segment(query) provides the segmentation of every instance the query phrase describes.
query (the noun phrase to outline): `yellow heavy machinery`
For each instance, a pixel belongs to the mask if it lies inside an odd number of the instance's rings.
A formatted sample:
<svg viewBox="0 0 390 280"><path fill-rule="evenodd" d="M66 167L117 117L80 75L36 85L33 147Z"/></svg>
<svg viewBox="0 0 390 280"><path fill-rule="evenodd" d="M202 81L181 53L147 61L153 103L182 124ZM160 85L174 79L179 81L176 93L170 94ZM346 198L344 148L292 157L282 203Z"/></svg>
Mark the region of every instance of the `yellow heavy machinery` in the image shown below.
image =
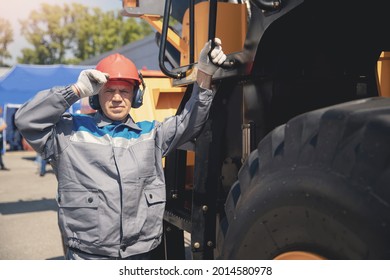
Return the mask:
<svg viewBox="0 0 390 280"><path fill-rule="evenodd" d="M183 231L191 234L192 259L390 259L390 98L389 60L390 38L387 33L390 21L384 6L385 0L349 0L333 2L321 0L234 0L230 1L170 0L123 0L123 14L144 19L156 29L156 40L160 47L159 62L161 70L183 94L178 113L186 101L193 86L196 69L197 54L209 38L222 38L223 48L228 55L227 63L214 75L214 85L217 91L207 123L193 142L165 158L165 170L167 189L167 205L165 213L164 239L161 257L168 259L184 259ZM163 88L156 95L165 95Z"/></svg>

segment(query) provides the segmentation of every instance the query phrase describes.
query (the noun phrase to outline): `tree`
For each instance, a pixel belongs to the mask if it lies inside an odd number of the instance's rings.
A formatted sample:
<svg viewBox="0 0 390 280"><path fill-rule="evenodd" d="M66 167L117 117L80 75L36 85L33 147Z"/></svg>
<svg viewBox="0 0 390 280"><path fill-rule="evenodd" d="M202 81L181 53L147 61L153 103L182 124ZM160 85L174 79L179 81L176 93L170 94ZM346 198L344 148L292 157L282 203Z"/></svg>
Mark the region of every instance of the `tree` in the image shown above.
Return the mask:
<svg viewBox="0 0 390 280"><path fill-rule="evenodd" d="M32 11L30 14L28 19L20 22L22 26L21 33L33 47L33 49L26 48L22 49L22 59L18 58L18 63L41 64L63 63L65 59L65 55L69 38L66 27L69 23L70 19L64 15L63 9L57 5L41 4L41 11Z"/></svg>
<svg viewBox="0 0 390 280"><path fill-rule="evenodd" d="M126 44L140 39L153 31L149 25L139 24L135 19L131 18L127 19L120 15L120 13L112 11L104 13L98 8L93 9L92 13L88 12L88 8L79 4L74 4L72 12L74 20L73 26L69 27L71 28L72 37L74 38L71 49L75 56L75 58L81 61L122 46Z"/></svg>
<svg viewBox="0 0 390 280"><path fill-rule="evenodd" d="M4 59L9 58L13 58L8 50L8 45L14 41L13 38L13 31L10 23L7 19L0 18L0 66L9 66L4 63Z"/></svg>
<svg viewBox="0 0 390 280"><path fill-rule="evenodd" d="M71 63L75 64L81 61L122 46L133 41L140 39L144 36L152 32L152 30L149 26L140 24L134 19L126 19L120 15L119 11L102 12L101 8L89 8L80 4L73 3L72 5L64 4L62 7L57 5L41 4L41 11L33 11L27 20L22 21L22 33L33 48L26 48L22 50L22 57L17 59L21 63L48 64L62 63L66 64Z"/></svg>

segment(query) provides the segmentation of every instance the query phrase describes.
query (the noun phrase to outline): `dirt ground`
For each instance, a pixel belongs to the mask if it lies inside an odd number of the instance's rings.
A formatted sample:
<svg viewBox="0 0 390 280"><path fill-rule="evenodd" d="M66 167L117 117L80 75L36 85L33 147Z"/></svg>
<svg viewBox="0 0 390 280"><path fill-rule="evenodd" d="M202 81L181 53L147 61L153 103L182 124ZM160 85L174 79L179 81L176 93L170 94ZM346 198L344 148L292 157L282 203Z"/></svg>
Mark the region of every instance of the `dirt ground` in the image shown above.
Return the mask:
<svg viewBox="0 0 390 280"><path fill-rule="evenodd" d="M39 176L38 165L35 161L36 153L32 151L12 151L6 152L3 156L3 160L6 166L11 171L0 171L0 260L59 260L63 259L63 252L62 243L57 221L57 205L55 199L57 187L57 182L50 165L47 165L47 173L44 177ZM191 258L189 246L190 240L190 235L185 232L186 258Z"/></svg>
<svg viewBox="0 0 390 280"><path fill-rule="evenodd" d="M55 199L57 185L55 176L48 164L47 168L47 172L45 176L41 177L38 172L38 166L35 160L36 153L31 151L10 151L3 154L3 161L10 171L0 171L0 259L5 260L32 260L55 259L63 259L63 251L60 234L57 222L57 205Z"/></svg>

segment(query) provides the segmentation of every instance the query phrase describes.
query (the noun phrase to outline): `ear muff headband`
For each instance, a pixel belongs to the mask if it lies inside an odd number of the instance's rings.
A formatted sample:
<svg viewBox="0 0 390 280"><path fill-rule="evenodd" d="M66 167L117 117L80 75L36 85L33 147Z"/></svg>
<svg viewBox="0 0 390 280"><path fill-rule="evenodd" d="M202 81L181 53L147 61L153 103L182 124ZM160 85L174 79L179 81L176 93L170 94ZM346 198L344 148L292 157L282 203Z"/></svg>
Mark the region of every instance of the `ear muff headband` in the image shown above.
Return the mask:
<svg viewBox="0 0 390 280"><path fill-rule="evenodd" d="M133 94L134 92L132 103L132 108L138 108L142 106L143 102L143 97L146 87L144 82L143 77L140 71L138 71L138 73L141 83L142 87L141 89L139 84L134 86ZM101 110L101 107L99 101L98 95L94 95L89 97L89 103L91 108L95 110Z"/></svg>

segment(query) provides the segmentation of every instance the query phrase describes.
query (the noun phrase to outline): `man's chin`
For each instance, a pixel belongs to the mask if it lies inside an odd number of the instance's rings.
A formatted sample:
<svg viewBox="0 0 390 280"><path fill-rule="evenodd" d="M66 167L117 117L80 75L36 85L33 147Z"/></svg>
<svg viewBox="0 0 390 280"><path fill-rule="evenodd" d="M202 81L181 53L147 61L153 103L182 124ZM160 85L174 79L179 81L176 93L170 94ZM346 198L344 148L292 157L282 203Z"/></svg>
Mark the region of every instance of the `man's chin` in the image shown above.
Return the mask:
<svg viewBox="0 0 390 280"><path fill-rule="evenodd" d="M108 116L111 120L116 121L121 121L126 118L126 116L128 115L123 112L117 113L113 112L109 112L111 113Z"/></svg>

